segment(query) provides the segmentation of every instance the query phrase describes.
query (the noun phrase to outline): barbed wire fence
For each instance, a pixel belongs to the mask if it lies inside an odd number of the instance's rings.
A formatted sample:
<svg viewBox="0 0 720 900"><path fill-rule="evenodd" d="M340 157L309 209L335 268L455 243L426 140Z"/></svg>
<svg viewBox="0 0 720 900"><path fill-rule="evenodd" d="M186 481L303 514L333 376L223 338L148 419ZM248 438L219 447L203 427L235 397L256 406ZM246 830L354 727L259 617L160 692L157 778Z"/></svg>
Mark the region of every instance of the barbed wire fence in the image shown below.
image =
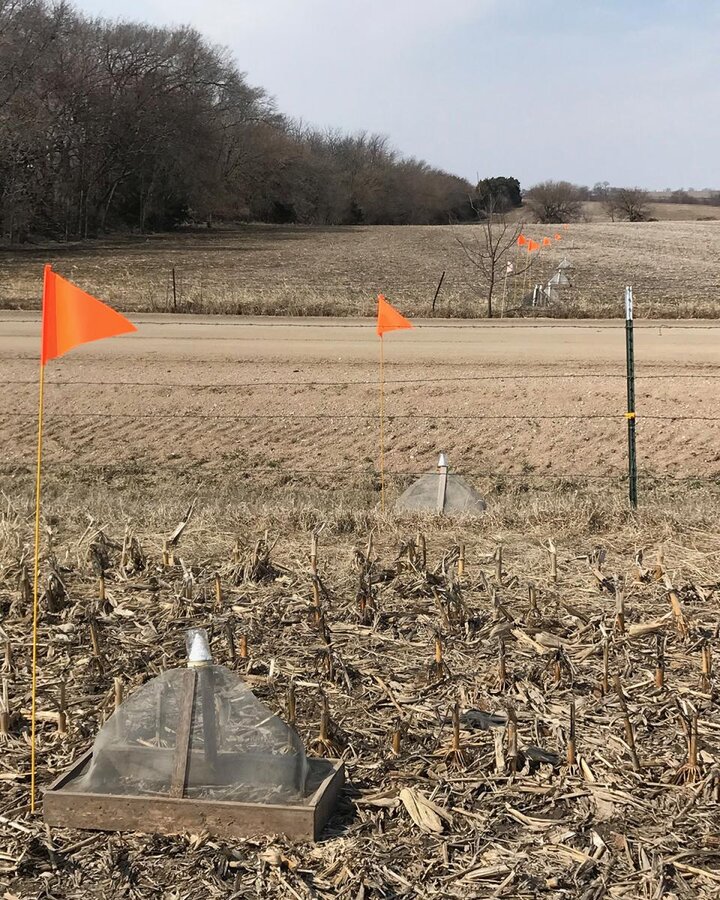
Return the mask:
<svg viewBox="0 0 720 900"><path fill-rule="evenodd" d="M534 422L577 422L596 421L617 423L619 436L624 433L626 416L622 400L626 373L609 370L591 372L570 370L561 372L492 374L469 374L385 379L387 385L410 385L495 382L502 380L515 382L530 381L611 379L619 381L617 411L570 413L505 412L501 414L479 413L390 412L386 421L459 423ZM380 421L378 412L327 412L312 410L305 412L229 413L186 410L139 412L57 410L50 408L44 416L49 428L75 422L172 420L207 425L211 423L290 422L346 423L352 426ZM244 394L253 388L327 388L333 390L347 387L378 388L380 381L373 379L342 379L206 381L191 383L168 379L129 379L114 381L59 376L48 379L46 386L64 391L83 386L112 390L127 388L184 390L196 393L211 390ZM579 471L516 471L505 469L484 469L472 466L451 469L456 474L492 482L527 483L627 483L628 471L619 469L607 472ZM273 463L251 467L233 466L232 473L245 478L295 478L323 482L342 479L375 483L381 475L375 466L339 465L316 467L302 467ZM705 471L692 474L642 469L637 474L647 484L682 485L720 485L720 472ZM637 423L720 422L720 415L676 413L637 414ZM718 380L720 373L679 371L636 374L637 381ZM401 482L427 473L404 465L398 470L385 470L386 478ZM33 421L37 413L4 407L0 412L0 419ZM4 385L30 388L36 384L33 378L4 379Z"/></svg>

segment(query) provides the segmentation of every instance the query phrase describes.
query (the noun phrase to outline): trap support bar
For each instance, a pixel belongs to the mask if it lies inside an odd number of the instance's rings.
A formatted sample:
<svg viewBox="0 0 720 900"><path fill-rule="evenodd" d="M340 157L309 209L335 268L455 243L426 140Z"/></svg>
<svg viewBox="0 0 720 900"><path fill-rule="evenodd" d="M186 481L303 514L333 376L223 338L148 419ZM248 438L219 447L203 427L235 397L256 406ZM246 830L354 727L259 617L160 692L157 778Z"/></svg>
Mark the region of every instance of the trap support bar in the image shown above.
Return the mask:
<svg viewBox="0 0 720 900"><path fill-rule="evenodd" d="M633 294L631 286L626 286L625 299L626 322L625 326L626 336L627 392L627 411L626 415L628 430L628 452L629 500L632 507L636 509L638 504L637 489L636 427L635 394L634 337L633 330Z"/></svg>

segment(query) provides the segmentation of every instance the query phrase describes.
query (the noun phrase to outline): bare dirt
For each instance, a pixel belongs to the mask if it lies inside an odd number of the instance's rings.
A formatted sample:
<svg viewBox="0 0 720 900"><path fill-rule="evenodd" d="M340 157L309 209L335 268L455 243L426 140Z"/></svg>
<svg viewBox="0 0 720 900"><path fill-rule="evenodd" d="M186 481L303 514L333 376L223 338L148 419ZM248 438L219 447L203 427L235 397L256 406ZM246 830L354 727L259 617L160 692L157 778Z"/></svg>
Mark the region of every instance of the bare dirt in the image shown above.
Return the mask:
<svg viewBox="0 0 720 900"><path fill-rule="evenodd" d="M63 482L96 477L119 484L171 481L188 498L213 483L261 487L268 497L282 496L296 475L323 482L327 491L358 483L370 490L363 503L376 503L379 427L379 343L370 321L251 320L137 315L139 333L81 348L47 367L45 459L47 476ZM608 489L616 492L626 471L625 342L623 323L469 323L421 321L413 332L396 332L385 339L386 402L385 457L391 498L417 473L432 470L440 449L448 453L454 470L472 474L481 490L490 492L503 475L548 488L552 479L603 480ZM705 481L720 476L720 405L717 343L720 325L697 323L640 323L636 329L639 467L650 482L660 478ZM0 452L7 477L30 479L35 461L38 317L6 312L0 319L2 367Z"/></svg>

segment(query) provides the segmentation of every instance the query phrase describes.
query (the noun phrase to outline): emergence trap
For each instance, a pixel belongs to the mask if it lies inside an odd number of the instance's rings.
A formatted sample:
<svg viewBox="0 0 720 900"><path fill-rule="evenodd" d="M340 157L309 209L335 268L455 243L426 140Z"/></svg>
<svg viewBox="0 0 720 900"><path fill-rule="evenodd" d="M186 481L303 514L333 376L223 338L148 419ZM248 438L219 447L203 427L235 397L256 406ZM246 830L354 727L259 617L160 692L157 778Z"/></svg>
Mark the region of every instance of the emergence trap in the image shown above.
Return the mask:
<svg viewBox="0 0 720 900"><path fill-rule="evenodd" d="M450 473L447 457L442 452L439 456L437 473L429 473L421 476L405 490L395 503L395 511L399 513L422 512L432 512L448 515L463 513L479 515L487 508L484 500L462 476Z"/></svg>
<svg viewBox="0 0 720 900"><path fill-rule="evenodd" d="M219 836L243 837L282 833L297 839L316 840L331 814L345 778L342 762L309 758L296 732L264 706L234 672L212 663L204 630L189 632L189 668L169 670L144 685L116 710L100 731L91 750L45 792L44 815L49 824L100 830L130 830L171 834L193 829Z"/></svg>

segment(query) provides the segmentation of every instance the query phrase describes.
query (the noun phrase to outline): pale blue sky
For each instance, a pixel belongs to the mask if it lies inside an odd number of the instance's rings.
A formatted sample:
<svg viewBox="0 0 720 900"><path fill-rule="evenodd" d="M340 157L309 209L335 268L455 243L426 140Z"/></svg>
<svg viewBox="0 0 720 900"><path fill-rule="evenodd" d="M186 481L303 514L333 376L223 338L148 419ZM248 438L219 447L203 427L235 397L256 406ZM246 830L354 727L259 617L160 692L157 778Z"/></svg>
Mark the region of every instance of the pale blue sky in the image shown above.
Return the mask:
<svg viewBox="0 0 720 900"><path fill-rule="evenodd" d="M230 48L250 82L267 88L283 112L316 125L385 133L399 150L466 177L513 174L526 186L547 178L562 178L590 185L598 181L660 189L668 187L720 188L720 0L411 0L122 0L77 0L85 12L166 24L191 23L209 38Z"/></svg>

